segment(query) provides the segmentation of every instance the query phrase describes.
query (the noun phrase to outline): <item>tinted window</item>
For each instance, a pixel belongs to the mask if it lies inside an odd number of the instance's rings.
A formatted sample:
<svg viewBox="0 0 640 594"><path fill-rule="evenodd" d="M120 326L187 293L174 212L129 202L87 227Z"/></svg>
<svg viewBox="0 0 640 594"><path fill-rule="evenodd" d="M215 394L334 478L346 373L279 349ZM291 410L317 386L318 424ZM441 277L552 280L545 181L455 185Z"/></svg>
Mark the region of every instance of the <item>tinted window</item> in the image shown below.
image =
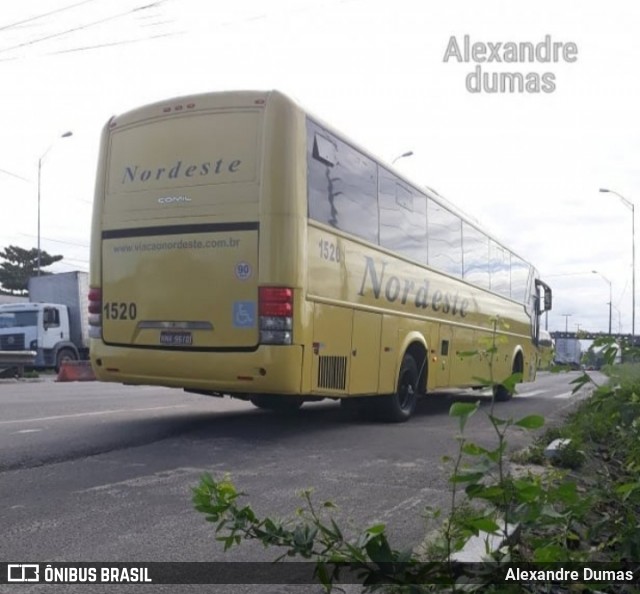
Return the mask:
<svg viewBox="0 0 640 594"><path fill-rule="evenodd" d="M377 166L372 160L309 120L307 121L308 206L310 218L363 238L374 243L378 243Z"/></svg>
<svg viewBox="0 0 640 594"><path fill-rule="evenodd" d="M490 284L489 277L489 241L486 235L467 223L463 221L463 278L466 280L484 288L489 288Z"/></svg>
<svg viewBox="0 0 640 594"><path fill-rule="evenodd" d="M432 200L428 199L427 221L428 225L428 263L435 268L460 277L462 272L461 219L456 215Z"/></svg>
<svg viewBox="0 0 640 594"><path fill-rule="evenodd" d="M31 312L5 312L0 315L0 328L28 327L37 325L37 314L36 310Z"/></svg>
<svg viewBox="0 0 640 594"><path fill-rule="evenodd" d="M59 313L58 309L54 308L45 308L43 320L45 324L49 327L58 327L60 324Z"/></svg>
<svg viewBox="0 0 640 594"><path fill-rule="evenodd" d="M490 243L490 288L494 291L506 297L511 297L511 256L510 252L492 240Z"/></svg>
<svg viewBox="0 0 640 594"><path fill-rule="evenodd" d="M523 303L526 301L530 266L525 262L513 254L511 256L511 297L516 300Z"/></svg>
<svg viewBox="0 0 640 594"><path fill-rule="evenodd" d="M423 264L427 264L426 207L426 197L405 184L392 174L384 169L380 169L379 188L380 232L380 244L384 247L398 252Z"/></svg>

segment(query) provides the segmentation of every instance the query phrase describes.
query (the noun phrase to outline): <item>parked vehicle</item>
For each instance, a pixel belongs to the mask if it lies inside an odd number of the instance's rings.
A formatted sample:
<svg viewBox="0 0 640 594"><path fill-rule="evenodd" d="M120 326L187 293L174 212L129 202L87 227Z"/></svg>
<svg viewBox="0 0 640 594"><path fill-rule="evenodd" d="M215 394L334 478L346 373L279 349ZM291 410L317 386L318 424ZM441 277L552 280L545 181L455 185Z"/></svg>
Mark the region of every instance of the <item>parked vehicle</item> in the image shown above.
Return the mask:
<svg viewBox="0 0 640 594"><path fill-rule="evenodd" d="M89 355L88 328L88 276L86 272L75 271L73 272L32 277L29 281L29 302L4 304L0 306L0 351L36 351L35 367L58 369L64 360L87 360Z"/></svg>
<svg viewBox="0 0 640 594"><path fill-rule="evenodd" d="M580 369L582 354L582 349L580 340L572 338L557 338L555 346L555 363L561 365L567 365L574 369Z"/></svg>

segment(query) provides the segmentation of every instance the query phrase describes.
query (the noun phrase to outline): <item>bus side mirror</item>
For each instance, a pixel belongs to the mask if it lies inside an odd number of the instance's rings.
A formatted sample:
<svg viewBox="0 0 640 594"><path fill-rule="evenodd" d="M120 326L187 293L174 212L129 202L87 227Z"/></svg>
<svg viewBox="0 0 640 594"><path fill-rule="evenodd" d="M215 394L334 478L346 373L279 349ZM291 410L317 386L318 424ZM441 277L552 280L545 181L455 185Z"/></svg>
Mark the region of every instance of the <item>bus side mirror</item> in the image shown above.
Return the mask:
<svg viewBox="0 0 640 594"><path fill-rule="evenodd" d="M538 299L538 305L539 313L543 313L552 309L552 292L550 287L537 278L535 282L538 295L543 294L542 300Z"/></svg>

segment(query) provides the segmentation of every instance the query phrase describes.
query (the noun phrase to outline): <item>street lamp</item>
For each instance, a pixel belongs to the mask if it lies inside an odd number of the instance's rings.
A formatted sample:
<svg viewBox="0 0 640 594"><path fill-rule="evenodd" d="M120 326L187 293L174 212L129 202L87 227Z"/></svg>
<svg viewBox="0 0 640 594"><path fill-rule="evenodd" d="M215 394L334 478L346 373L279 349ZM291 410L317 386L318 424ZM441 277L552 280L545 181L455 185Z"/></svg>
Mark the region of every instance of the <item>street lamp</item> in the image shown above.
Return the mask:
<svg viewBox="0 0 640 594"><path fill-rule="evenodd" d="M601 273L596 270L593 270L592 273L600 275L609 285L609 335L613 334L612 333L612 282L606 277Z"/></svg>
<svg viewBox="0 0 640 594"><path fill-rule="evenodd" d="M622 334L621 312L620 309L614 306L613 307L618 315L618 334Z"/></svg>
<svg viewBox="0 0 640 594"><path fill-rule="evenodd" d="M395 164L396 161L402 158L409 157L413 155L413 151L408 151L398 156L392 160L392 165Z"/></svg>
<svg viewBox="0 0 640 594"><path fill-rule="evenodd" d="M636 293L635 284L635 210L633 202L630 201L617 192L605 188L601 188L599 191L603 193L611 193L617 195L631 211L632 215L632 329L631 342L632 346L635 346L635 298Z"/></svg>
<svg viewBox="0 0 640 594"><path fill-rule="evenodd" d="M55 140L38 159L38 191L37 214L37 276L40 276L41 272L41 174L42 162L55 143ZM72 131L67 131L58 138L66 138L72 136Z"/></svg>

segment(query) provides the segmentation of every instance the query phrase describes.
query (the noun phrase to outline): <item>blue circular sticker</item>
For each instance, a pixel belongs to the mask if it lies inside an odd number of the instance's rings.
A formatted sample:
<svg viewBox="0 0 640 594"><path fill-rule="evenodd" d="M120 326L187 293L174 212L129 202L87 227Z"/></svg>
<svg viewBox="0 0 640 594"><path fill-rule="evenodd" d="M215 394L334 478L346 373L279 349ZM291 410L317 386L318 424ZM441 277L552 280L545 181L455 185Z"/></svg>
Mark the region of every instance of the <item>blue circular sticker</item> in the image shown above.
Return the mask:
<svg viewBox="0 0 640 594"><path fill-rule="evenodd" d="M235 266L235 274L238 279L243 281L249 279L252 275L252 268L250 264L246 262L238 262Z"/></svg>

